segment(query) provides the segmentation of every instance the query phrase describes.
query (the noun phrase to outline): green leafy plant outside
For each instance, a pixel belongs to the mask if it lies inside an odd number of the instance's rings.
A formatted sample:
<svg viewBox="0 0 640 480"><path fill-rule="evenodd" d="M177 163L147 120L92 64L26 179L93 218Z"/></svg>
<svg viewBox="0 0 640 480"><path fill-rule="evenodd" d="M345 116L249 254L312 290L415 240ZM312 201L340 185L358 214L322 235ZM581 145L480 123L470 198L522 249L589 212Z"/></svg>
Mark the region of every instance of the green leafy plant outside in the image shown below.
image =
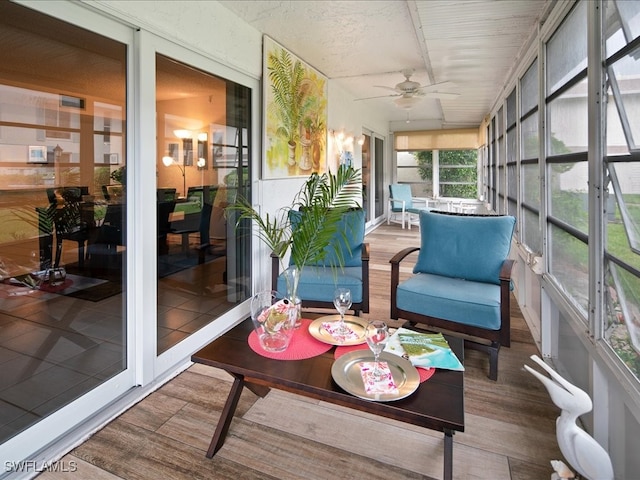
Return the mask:
<svg viewBox="0 0 640 480"><path fill-rule="evenodd" d="M477 198L477 152L474 150L439 150L439 165L440 195L444 197ZM431 180L433 177L433 152L429 150L414 153L417 162L419 175L423 181Z"/></svg>

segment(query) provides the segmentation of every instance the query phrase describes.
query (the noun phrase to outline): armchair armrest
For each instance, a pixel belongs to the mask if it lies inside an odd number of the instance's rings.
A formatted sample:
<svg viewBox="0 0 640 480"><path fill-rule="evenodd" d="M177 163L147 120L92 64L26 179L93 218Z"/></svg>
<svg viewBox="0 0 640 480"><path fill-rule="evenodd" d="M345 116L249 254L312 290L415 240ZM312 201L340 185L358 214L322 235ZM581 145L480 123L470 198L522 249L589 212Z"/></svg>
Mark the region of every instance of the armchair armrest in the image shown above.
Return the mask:
<svg viewBox="0 0 640 480"><path fill-rule="evenodd" d="M420 250L420 247L407 247L394 255L388 262L392 264L392 268L398 268L400 262L406 257L410 254L416 251Z"/></svg>
<svg viewBox="0 0 640 480"><path fill-rule="evenodd" d="M364 243L363 246L362 250L361 259L364 262L368 262L370 258L370 248L369 243Z"/></svg>
<svg viewBox="0 0 640 480"><path fill-rule="evenodd" d="M500 282L500 292L501 302L500 304L502 325L500 338L501 344L506 347L510 347L510 306L511 284L511 274L515 261L511 259L506 259L503 263L499 274Z"/></svg>
<svg viewBox="0 0 640 480"><path fill-rule="evenodd" d="M389 261L391 264L391 318L398 319L397 310L397 302L396 293L399 282L400 268L400 262L412 253L420 250L420 247L407 247L394 255Z"/></svg>
<svg viewBox="0 0 640 480"><path fill-rule="evenodd" d="M510 259L506 259L503 263L499 274L500 281L510 281L511 279L511 274L514 263L514 260Z"/></svg>
<svg viewBox="0 0 640 480"><path fill-rule="evenodd" d="M369 293L370 289L369 284L369 269L370 251L370 247L369 243L364 242L363 245L361 257L362 263L362 286L363 290L362 295L362 311L366 313L370 312L369 311Z"/></svg>

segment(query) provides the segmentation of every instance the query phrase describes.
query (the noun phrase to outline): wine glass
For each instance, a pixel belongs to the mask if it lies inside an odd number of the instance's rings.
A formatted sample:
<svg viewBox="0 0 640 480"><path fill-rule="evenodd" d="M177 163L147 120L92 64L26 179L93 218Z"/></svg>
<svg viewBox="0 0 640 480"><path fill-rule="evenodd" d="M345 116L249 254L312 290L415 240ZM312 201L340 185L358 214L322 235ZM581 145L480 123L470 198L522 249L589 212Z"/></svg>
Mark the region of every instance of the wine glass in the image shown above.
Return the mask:
<svg viewBox="0 0 640 480"><path fill-rule="evenodd" d="M374 369L372 373L374 379L379 380L381 376L381 372L378 366L379 361L377 361L389 338L389 332L388 327L385 322L378 320L372 320L367 325L365 332L365 337L368 345L374 355Z"/></svg>
<svg viewBox="0 0 640 480"><path fill-rule="evenodd" d="M348 335L350 331L346 325L344 321L344 316L347 310L349 310L352 304L351 291L346 288L337 288L334 293L334 298L333 303L340 315L340 321L336 330L337 335L344 337Z"/></svg>

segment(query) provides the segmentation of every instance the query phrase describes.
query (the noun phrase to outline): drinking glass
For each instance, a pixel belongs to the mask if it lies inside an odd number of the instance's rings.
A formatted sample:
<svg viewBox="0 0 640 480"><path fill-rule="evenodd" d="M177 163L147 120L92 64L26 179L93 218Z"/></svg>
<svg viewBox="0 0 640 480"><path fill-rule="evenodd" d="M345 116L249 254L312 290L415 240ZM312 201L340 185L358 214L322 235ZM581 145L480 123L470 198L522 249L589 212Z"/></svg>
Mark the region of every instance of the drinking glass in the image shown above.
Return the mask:
<svg viewBox="0 0 640 480"><path fill-rule="evenodd" d="M347 310L349 310L352 304L351 291L346 288L337 288L334 293L334 298L333 303L340 315L340 320L336 332L340 336L347 336L350 332L344 321L344 316Z"/></svg>
<svg viewBox="0 0 640 480"><path fill-rule="evenodd" d="M365 332L365 337L368 345L374 355L374 369L372 373L374 379L379 380L381 376L381 372L378 366L379 361L377 361L389 338L389 334L388 327L385 322L378 320L373 320L368 323Z"/></svg>

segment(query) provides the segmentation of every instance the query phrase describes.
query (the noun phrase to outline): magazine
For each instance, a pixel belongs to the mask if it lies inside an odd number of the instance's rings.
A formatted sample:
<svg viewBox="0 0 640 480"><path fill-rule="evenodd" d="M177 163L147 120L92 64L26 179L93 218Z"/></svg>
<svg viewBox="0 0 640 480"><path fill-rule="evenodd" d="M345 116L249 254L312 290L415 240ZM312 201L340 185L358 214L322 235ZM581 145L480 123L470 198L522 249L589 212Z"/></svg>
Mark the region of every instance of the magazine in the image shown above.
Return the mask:
<svg viewBox="0 0 640 480"><path fill-rule="evenodd" d="M429 368L429 367L453 370L464 371L464 367L450 347L447 341L441 333L422 333L403 328L399 328L390 338L384 351L398 355L408 359L414 366Z"/></svg>

